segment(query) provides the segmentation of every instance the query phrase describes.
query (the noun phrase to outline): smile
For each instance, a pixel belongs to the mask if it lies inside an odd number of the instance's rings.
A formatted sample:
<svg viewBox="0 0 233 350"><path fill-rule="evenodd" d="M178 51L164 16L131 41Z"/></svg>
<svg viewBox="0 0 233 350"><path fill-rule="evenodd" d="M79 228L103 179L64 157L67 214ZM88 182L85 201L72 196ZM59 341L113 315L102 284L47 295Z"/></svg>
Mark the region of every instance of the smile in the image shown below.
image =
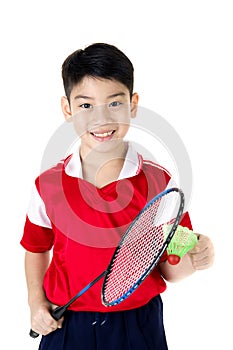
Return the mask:
<svg viewBox="0 0 233 350"><path fill-rule="evenodd" d="M104 133L91 132L92 135L98 138L105 138L111 136L112 136L115 131L116 130L110 130L112 131L102 132Z"/></svg>

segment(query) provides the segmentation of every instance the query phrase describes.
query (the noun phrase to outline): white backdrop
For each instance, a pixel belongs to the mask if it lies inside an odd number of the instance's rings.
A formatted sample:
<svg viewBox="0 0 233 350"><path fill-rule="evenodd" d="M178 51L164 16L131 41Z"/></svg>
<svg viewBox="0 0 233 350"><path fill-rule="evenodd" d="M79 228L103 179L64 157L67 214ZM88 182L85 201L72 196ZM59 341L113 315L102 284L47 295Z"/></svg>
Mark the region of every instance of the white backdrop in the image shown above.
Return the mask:
<svg viewBox="0 0 233 350"><path fill-rule="evenodd" d="M231 1L200 0L190 1L181 0L130 2L119 0L115 3L105 0L82 2L69 0L52 2L43 0L36 2L25 0L11 0L1 6L1 63L0 67L1 89L1 209L1 234L2 246L0 258L1 268L1 340L6 349L13 349L15 344L25 350L38 348L38 339L34 340L27 335L30 327L23 262L24 252L19 243L21 237L32 184L40 169L40 163L45 146L53 133L63 122L60 106L60 97L63 93L60 71L63 59L73 51L95 42L105 42L116 45L129 56L135 66L135 89L140 95L140 105L156 112L168 121L176 130L183 140L192 161L194 183L190 208L194 229L211 237L215 245L216 257L214 266L209 270L200 272L177 284L171 284L163 295L164 305L164 318L169 346L169 350L180 350L229 349L231 343L232 287L232 261L230 256L232 248L232 227L228 223L231 217L232 205L230 198L232 194L231 181L232 144L231 125L233 110L232 98L233 94L233 63L232 37L233 29Z"/></svg>

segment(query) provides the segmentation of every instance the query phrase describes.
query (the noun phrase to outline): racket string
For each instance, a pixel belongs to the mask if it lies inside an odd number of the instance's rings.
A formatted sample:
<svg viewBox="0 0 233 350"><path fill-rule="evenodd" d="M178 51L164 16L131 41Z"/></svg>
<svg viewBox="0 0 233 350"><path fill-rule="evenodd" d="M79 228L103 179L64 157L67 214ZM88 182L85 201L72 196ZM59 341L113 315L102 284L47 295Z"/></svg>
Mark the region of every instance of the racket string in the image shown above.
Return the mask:
<svg viewBox="0 0 233 350"><path fill-rule="evenodd" d="M124 295L147 270L161 250L165 241L163 230L163 225L172 222L172 219L168 218L166 222L161 223L161 218L162 216L164 221L164 211L166 207L162 201L162 209L161 206L161 200L158 200L155 204L147 208L141 215L139 220L135 222L123 241L116 254L115 258L112 263L112 268L106 279L105 289L104 294L107 301L115 300ZM145 246L148 249L144 249Z"/></svg>

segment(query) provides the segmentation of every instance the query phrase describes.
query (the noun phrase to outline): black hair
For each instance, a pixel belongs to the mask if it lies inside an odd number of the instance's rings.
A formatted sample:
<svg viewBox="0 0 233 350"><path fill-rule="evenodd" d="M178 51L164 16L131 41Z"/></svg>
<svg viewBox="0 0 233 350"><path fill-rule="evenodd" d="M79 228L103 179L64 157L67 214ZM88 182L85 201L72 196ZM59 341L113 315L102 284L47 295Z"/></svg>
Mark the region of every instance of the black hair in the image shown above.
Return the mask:
<svg viewBox="0 0 233 350"><path fill-rule="evenodd" d="M74 52L67 57L62 66L62 76L65 93L69 101L72 88L82 80L86 76L115 80L123 84L128 88L131 98L133 93L134 73L133 65L127 56L115 46L103 43L95 43L85 48L84 50L80 49Z"/></svg>

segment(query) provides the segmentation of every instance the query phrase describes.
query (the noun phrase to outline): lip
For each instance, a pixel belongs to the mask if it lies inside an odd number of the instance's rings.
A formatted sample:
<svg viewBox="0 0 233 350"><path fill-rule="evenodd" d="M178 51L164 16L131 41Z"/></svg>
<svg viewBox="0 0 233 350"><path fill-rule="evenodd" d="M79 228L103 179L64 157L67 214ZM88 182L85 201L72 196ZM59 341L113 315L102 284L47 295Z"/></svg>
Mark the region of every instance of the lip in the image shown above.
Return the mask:
<svg viewBox="0 0 233 350"><path fill-rule="evenodd" d="M101 130L97 131L94 131L90 132L90 133L94 139L100 142L107 141L111 140L116 130L103 130L99 131Z"/></svg>

